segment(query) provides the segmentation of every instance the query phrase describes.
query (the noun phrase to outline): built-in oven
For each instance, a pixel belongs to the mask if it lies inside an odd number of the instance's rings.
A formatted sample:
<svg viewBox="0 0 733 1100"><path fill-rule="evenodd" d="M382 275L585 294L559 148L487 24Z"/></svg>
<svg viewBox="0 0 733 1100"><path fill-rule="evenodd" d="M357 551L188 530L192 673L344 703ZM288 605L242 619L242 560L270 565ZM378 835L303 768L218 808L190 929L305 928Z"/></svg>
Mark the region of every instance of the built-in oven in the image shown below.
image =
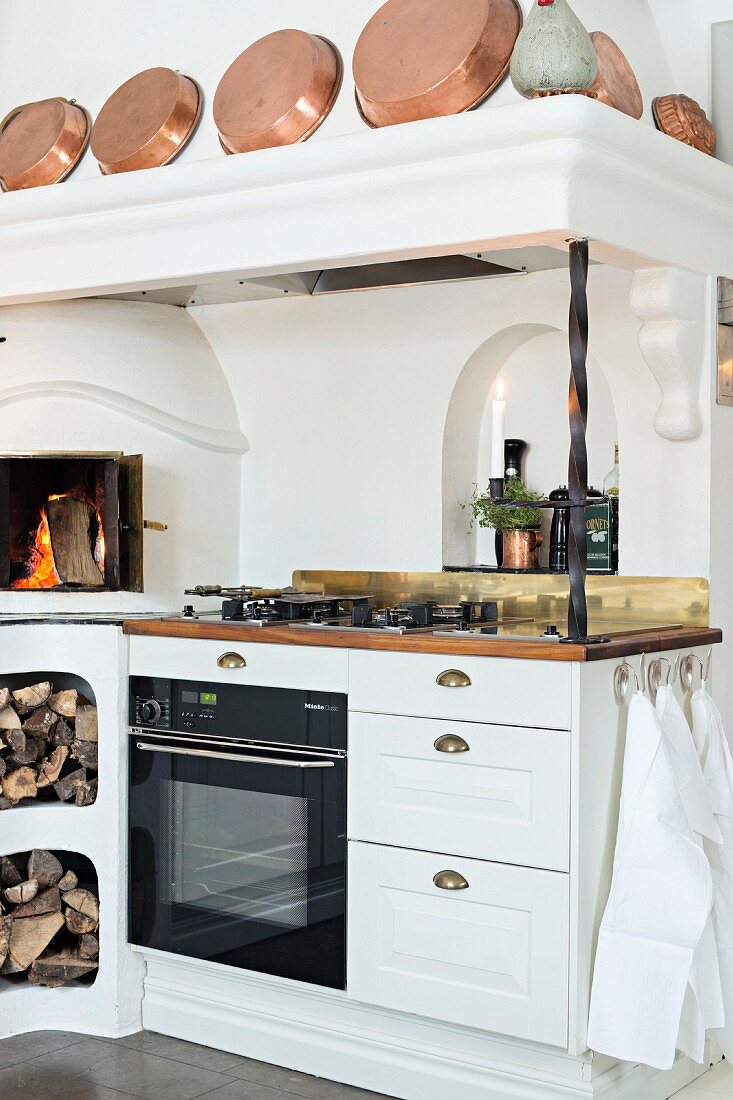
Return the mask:
<svg viewBox="0 0 733 1100"><path fill-rule="evenodd" d="M341 694L133 676L130 681L130 765L129 840L130 844L129 937L132 944L334 988L345 988L347 696Z"/></svg>

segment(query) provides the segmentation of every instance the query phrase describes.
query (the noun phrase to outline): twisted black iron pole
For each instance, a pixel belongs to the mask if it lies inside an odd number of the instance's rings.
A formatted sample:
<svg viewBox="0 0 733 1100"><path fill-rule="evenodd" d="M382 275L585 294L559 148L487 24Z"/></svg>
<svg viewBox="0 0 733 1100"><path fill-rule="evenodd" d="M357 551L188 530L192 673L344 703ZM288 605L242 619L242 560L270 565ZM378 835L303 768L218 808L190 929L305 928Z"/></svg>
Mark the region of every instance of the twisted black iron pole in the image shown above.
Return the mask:
<svg viewBox="0 0 733 1100"><path fill-rule="evenodd" d="M588 405L587 365L588 331L587 279L588 273L588 240L570 242L569 256L571 291L569 330L569 346L571 365L569 396L569 423L571 439L568 480L570 504L570 516L568 550L568 562L570 589L568 620L568 639L586 639L588 634L588 620L586 590L587 558L587 544L585 506L588 490L588 466L586 436Z"/></svg>

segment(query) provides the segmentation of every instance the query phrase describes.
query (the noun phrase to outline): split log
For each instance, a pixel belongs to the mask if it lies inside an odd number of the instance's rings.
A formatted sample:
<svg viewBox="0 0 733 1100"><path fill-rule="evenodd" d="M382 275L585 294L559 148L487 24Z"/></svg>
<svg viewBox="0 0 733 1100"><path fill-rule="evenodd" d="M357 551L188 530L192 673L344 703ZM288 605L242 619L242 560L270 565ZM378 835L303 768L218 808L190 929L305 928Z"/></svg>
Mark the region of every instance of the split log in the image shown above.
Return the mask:
<svg viewBox="0 0 733 1100"><path fill-rule="evenodd" d="M48 682L43 682L16 690L12 692L12 699L20 714L25 714L44 704L48 701L52 691L52 685Z"/></svg>
<svg viewBox="0 0 733 1100"><path fill-rule="evenodd" d="M35 879L41 888L45 888L56 885L63 875L63 868L57 857L49 851L40 849L33 849L28 861L27 874L29 879Z"/></svg>
<svg viewBox="0 0 733 1100"><path fill-rule="evenodd" d="M94 771L98 770L98 747L96 741L89 741L77 740L72 744L71 751L72 757L78 761L83 766Z"/></svg>
<svg viewBox="0 0 733 1100"><path fill-rule="evenodd" d="M75 806L82 807L94 804L96 800L98 791L98 779L96 778L88 782L79 784L75 789L74 796Z"/></svg>
<svg viewBox="0 0 733 1100"><path fill-rule="evenodd" d="M10 939L10 935L12 923L12 918L9 916L0 917L0 968L5 962L7 957ZM83 941L82 946L81 950L83 950Z"/></svg>
<svg viewBox="0 0 733 1100"><path fill-rule="evenodd" d="M12 803L16 803L25 798L35 798L37 794L36 771L28 766L23 766L14 771L7 773L0 781L3 795Z"/></svg>
<svg viewBox="0 0 733 1100"><path fill-rule="evenodd" d="M94 558L93 551L96 536L92 534L96 521L96 513L94 507L86 501L66 496L47 502L46 513L52 552L57 573L63 584L88 587L102 587L104 583L103 575Z"/></svg>
<svg viewBox="0 0 733 1100"><path fill-rule="evenodd" d="M3 741L6 747L10 748L13 752L20 752L24 751L28 739L25 733L20 727L20 720L18 719L18 727L6 729L3 735Z"/></svg>
<svg viewBox="0 0 733 1100"><path fill-rule="evenodd" d="M23 880L23 877L16 864L8 856L0 856L0 883L3 887L19 885Z"/></svg>
<svg viewBox="0 0 733 1100"><path fill-rule="evenodd" d="M67 801L73 797L78 786L86 782L87 778L86 770L83 767L56 781L53 786L58 796L61 801Z"/></svg>
<svg viewBox="0 0 733 1100"><path fill-rule="evenodd" d="M8 957L22 970L26 970L42 953L56 934L64 925L64 916L59 912L18 920L12 919Z"/></svg>
<svg viewBox="0 0 733 1100"><path fill-rule="evenodd" d="M4 796L0 794L0 812L4 810L10 809L14 807L16 804Z"/></svg>
<svg viewBox="0 0 733 1100"><path fill-rule="evenodd" d="M13 707L9 705L0 710L0 729L5 730L20 729L21 725L21 721L19 715Z"/></svg>
<svg viewBox="0 0 733 1100"><path fill-rule="evenodd" d="M76 738L81 741L96 742L98 739L98 711L96 706L90 704L86 705L77 705L75 729Z"/></svg>
<svg viewBox="0 0 733 1100"><path fill-rule="evenodd" d="M0 711L2 711L8 704L10 700L10 690L6 687L4 688L0 688Z"/></svg>
<svg viewBox="0 0 733 1100"><path fill-rule="evenodd" d="M8 955L0 968L0 975L20 974L24 968L16 964L8 953ZM11 925L11 931L12 929L12 923Z"/></svg>
<svg viewBox="0 0 733 1100"><path fill-rule="evenodd" d="M49 743L56 745L71 745L74 739L74 732L64 719L59 716L49 736Z"/></svg>
<svg viewBox="0 0 733 1100"><path fill-rule="evenodd" d="M37 894L39 889L39 885L37 881L33 880L26 880L4 890L4 895L7 901L15 905L25 904L34 898Z"/></svg>
<svg viewBox="0 0 733 1100"><path fill-rule="evenodd" d="M57 719L57 715L47 706L36 708L25 720L22 725L23 730L28 733L37 738L46 738Z"/></svg>
<svg viewBox="0 0 733 1100"><path fill-rule="evenodd" d="M97 935L90 933L82 935L80 942L79 952L81 959L90 960L98 958L99 952L99 940Z"/></svg>
<svg viewBox="0 0 733 1100"><path fill-rule="evenodd" d="M93 960L86 960L77 955L60 953L56 955L49 955L34 962L28 975L28 979L31 984L55 988L93 972L98 968L98 963Z"/></svg>
<svg viewBox="0 0 733 1100"><path fill-rule="evenodd" d="M38 775L37 786L40 789L44 788L56 783L59 777L64 764L69 754L68 747L61 745L54 749L48 758L41 762Z"/></svg>
<svg viewBox="0 0 733 1100"><path fill-rule="evenodd" d="M26 738L26 742L25 747L21 750L16 750L9 754L7 758L8 762L15 766L35 763L43 754L45 750L45 743L42 739Z"/></svg>
<svg viewBox="0 0 733 1100"><path fill-rule="evenodd" d="M4 776L7 770L7 765L5 759L0 755L0 780Z"/></svg>
<svg viewBox="0 0 733 1100"><path fill-rule="evenodd" d="M84 705L90 705L89 701L80 693L75 689L65 689L53 694L52 694L48 702L49 707L57 714L66 719L75 719L78 707Z"/></svg>
<svg viewBox="0 0 733 1100"><path fill-rule="evenodd" d="M41 891L29 901L13 910L11 919L16 920L61 911L61 896L58 886L52 886Z"/></svg>
<svg viewBox="0 0 733 1100"><path fill-rule="evenodd" d="M68 931L77 936L95 932L98 927L99 921L74 909L69 908L64 911L64 918Z"/></svg>
<svg viewBox="0 0 733 1100"><path fill-rule="evenodd" d="M64 903L73 910L77 911L98 921L99 917L99 902L96 896L90 890L79 888L65 894L64 899Z"/></svg>
<svg viewBox="0 0 733 1100"><path fill-rule="evenodd" d="M62 894L75 889L78 885L78 877L73 871L69 870L61 878L58 883L58 888Z"/></svg>

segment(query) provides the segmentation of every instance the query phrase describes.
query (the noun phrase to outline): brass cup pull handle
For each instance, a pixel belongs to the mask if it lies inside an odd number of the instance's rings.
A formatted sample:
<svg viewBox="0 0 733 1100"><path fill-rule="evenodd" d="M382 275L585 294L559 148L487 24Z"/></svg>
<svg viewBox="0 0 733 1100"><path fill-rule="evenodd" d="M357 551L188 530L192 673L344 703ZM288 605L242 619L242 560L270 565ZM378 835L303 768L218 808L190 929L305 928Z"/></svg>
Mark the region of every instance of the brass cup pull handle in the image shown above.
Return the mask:
<svg viewBox="0 0 733 1100"><path fill-rule="evenodd" d="M466 878L457 871L449 870L444 870L436 874L433 879L434 885L438 888L444 890L464 890L469 888L469 884Z"/></svg>
<svg viewBox="0 0 733 1100"><path fill-rule="evenodd" d="M450 669L443 672L435 679L438 686L449 688L455 688L471 686L472 682L469 676L460 670Z"/></svg>
<svg viewBox="0 0 733 1100"><path fill-rule="evenodd" d="M228 652L223 654L218 658L217 663L218 667L224 669L240 669L246 667L247 662L244 657L235 652Z"/></svg>
<svg viewBox="0 0 733 1100"><path fill-rule="evenodd" d="M445 753L464 753L470 751L470 746L462 737L455 735L450 734L439 737L434 743L434 747L438 752Z"/></svg>

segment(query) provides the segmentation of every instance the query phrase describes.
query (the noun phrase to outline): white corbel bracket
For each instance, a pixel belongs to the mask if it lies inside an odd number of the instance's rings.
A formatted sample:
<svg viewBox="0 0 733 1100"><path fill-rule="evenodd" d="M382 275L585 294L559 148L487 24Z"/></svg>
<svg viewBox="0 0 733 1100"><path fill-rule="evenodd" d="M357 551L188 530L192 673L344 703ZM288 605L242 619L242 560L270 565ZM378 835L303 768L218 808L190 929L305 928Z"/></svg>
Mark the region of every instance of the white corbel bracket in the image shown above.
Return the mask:
<svg viewBox="0 0 733 1100"><path fill-rule="evenodd" d="M640 350L662 393L662 400L654 420L654 428L658 435L671 441L691 440L699 437L702 427L699 394L701 374L706 345L707 283L704 277L682 269L661 267L639 270L634 274L630 292L630 302L633 312L642 322L638 337Z"/></svg>

